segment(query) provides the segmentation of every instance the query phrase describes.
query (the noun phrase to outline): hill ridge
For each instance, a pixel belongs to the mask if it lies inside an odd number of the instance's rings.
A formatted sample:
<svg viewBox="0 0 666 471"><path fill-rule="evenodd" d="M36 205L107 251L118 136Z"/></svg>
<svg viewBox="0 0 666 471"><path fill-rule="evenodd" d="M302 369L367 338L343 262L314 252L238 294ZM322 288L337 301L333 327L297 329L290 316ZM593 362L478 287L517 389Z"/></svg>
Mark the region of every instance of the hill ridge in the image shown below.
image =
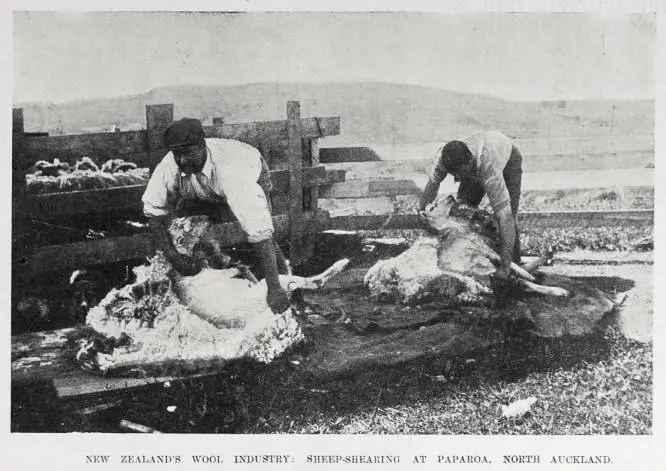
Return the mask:
<svg viewBox="0 0 666 471"><path fill-rule="evenodd" d="M342 143L415 143L440 141L467 134L480 129L497 129L517 138L565 136L650 134L654 132L654 100L555 100L539 102L515 102L492 96L440 89L427 86L376 81L355 81L351 82L260 82L232 85L190 85L184 84L161 86L142 93L117 97L86 99L57 103L23 103L26 131L47 131L52 134L109 131L117 124L124 130L145 128L145 104L173 103L175 117L190 116L209 122L215 117L223 117L226 122L240 122L285 119L287 100L300 100L302 116L341 116L341 135L326 139Z"/></svg>

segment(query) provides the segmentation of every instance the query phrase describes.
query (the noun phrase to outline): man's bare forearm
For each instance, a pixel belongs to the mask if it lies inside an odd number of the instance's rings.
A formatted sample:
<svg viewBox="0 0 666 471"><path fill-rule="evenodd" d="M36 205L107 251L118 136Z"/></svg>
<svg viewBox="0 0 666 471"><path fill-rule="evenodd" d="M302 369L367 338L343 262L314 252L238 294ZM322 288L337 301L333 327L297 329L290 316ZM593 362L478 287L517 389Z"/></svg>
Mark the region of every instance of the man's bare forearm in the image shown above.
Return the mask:
<svg viewBox="0 0 666 471"><path fill-rule="evenodd" d="M169 216L156 216L148 218L148 224L151 230L156 247L164 253L167 257L177 252L172 240L167 230L169 220Z"/></svg>
<svg viewBox="0 0 666 471"><path fill-rule="evenodd" d="M435 183L429 177L428 181L420 198L419 205L419 210L423 211L427 205L433 202L438 193L439 189L440 183Z"/></svg>
<svg viewBox="0 0 666 471"><path fill-rule="evenodd" d="M267 285L269 289L280 288L277 264L277 260L275 252L275 247L271 238L258 242L252 243L260 263L263 269Z"/></svg>
<svg viewBox="0 0 666 471"><path fill-rule="evenodd" d="M509 206L498 212L497 216L501 240L501 248L500 252L501 260L501 267L505 269L509 269L513 258L513 253L516 235L515 230L515 223Z"/></svg>

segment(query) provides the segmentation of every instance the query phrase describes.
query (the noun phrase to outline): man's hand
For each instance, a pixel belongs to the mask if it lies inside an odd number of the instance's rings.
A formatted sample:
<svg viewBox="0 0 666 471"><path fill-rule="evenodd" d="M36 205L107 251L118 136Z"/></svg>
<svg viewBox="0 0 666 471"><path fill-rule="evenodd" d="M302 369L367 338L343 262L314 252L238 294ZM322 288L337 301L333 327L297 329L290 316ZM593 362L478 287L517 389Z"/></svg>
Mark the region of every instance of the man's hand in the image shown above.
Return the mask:
<svg viewBox="0 0 666 471"><path fill-rule="evenodd" d="M425 210L419 210L418 213L418 218L419 224L422 228L426 228L427 229L429 227Z"/></svg>
<svg viewBox="0 0 666 471"><path fill-rule="evenodd" d="M495 272L490 278L490 285L495 294L495 308L502 308L506 307L511 288L510 271L510 266L502 262Z"/></svg>
<svg viewBox="0 0 666 471"><path fill-rule="evenodd" d="M168 258L173 267L182 275L187 276L193 276L197 274L201 271L202 267L200 263L196 260L192 258L182 254L176 252L169 255Z"/></svg>
<svg viewBox="0 0 666 471"><path fill-rule="evenodd" d="M499 267L496 270L494 274L495 277L502 280L506 280L510 277L511 273L511 271L510 264L502 263L501 263Z"/></svg>
<svg viewBox="0 0 666 471"><path fill-rule="evenodd" d="M288 296L285 290L280 287L276 287L278 288L268 289L266 300L268 305L275 314L280 314L286 311L290 306L290 301Z"/></svg>
<svg viewBox="0 0 666 471"><path fill-rule="evenodd" d="M175 270L181 274L187 276L192 276L198 273L202 267L198 262L187 256L179 253L176 249L168 232L169 216L155 216L148 218L148 223L152 233L156 248L162 251Z"/></svg>
<svg viewBox="0 0 666 471"><path fill-rule="evenodd" d="M290 302L287 294L280 284L275 251L275 245L272 239L269 238L253 244L260 262L260 264L264 271L265 280L267 287L267 295L266 299L267 303L274 313L280 314L287 310L290 306Z"/></svg>

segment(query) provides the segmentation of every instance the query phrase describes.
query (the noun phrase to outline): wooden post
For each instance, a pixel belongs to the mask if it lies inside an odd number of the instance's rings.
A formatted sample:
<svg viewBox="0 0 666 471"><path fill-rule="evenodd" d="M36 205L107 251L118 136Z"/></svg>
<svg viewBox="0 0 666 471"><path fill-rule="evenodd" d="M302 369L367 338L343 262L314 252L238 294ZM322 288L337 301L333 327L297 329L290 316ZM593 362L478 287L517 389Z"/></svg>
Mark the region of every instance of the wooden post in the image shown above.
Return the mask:
<svg viewBox="0 0 666 471"><path fill-rule="evenodd" d="M147 144L149 156L149 165L151 172L161 159L167 152L163 142L163 136L166 129L173 120L173 116L174 104L159 104L157 105L146 105L146 122Z"/></svg>
<svg viewBox="0 0 666 471"><path fill-rule="evenodd" d="M318 138L310 138L309 141L310 166L315 167L320 165L319 153ZM310 210L315 211L317 210L319 193L319 189L317 187L313 187L310 191Z"/></svg>
<svg viewBox="0 0 666 471"><path fill-rule="evenodd" d="M302 151L303 157L302 161L304 167L315 167L319 165L319 159L318 138L310 138L308 139L302 139ZM300 255L303 262L311 258L314 254L316 239L316 232L306 231L304 226L300 229L303 231L301 235ZM316 212L318 209L318 201L319 191L316 186L303 191L303 203L305 210Z"/></svg>
<svg viewBox="0 0 666 471"><path fill-rule="evenodd" d="M24 117L22 108L13 109L12 138L12 254L15 259L20 259L27 248L20 242L24 236L24 228L25 212L23 211L26 187L25 174L27 169L23 151L24 145Z"/></svg>
<svg viewBox="0 0 666 471"><path fill-rule="evenodd" d="M300 103L296 101L289 101L287 104L287 116L288 140L287 155L290 173L290 196L289 211L290 233L290 257L292 264L299 265L303 262L302 257L302 229L303 201L302 174L302 155L300 107Z"/></svg>
<svg viewBox="0 0 666 471"><path fill-rule="evenodd" d="M23 191L25 186L25 177L24 173L26 169L23 157L23 148L25 132L24 131L24 125L23 108L13 109L12 138L12 167L13 197L18 198Z"/></svg>

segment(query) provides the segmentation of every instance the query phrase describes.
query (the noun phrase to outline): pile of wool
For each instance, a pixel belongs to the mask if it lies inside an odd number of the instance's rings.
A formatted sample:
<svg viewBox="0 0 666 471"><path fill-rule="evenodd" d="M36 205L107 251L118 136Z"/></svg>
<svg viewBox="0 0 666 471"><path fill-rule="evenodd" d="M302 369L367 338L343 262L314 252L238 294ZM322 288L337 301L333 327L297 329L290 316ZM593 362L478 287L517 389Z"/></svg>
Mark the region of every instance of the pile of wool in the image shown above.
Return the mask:
<svg viewBox="0 0 666 471"><path fill-rule="evenodd" d="M292 345L303 340L303 334L298 324L289 311L275 316L269 309L262 317L263 322L256 322L229 328L219 328L195 314L181 302L171 289L156 296L148 295L149 302L145 301L146 297L138 299L132 297L131 285L119 290L112 290L88 315L87 322L94 330L107 337L121 338L126 335L132 341L128 344L115 348L111 354L97 353L97 363L102 371L127 366L138 366L173 361L229 360L244 357L252 358L268 364ZM133 313L143 308L147 304L157 312L151 323L140 317L134 317Z"/></svg>
<svg viewBox="0 0 666 471"><path fill-rule="evenodd" d="M103 336L117 338L130 337L130 344L116 347L112 353L97 353L96 363L101 370L173 361L184 361L228 360L245 357L268 363L304 338L300 327L290 309L281 314L274 314L266 303L266 285L264 281L254 284L239 277L239 270L232 268L220 270L205 268L197 275L188 278L175 275L164 255L159 252L147 265L135 268L136 282L121 289L113 289L88 315L86 323ZM183 252L190 250L204 234L209 225L207 218L180 218L174 221L172 235L178 249Z"/></svg>
<svg viewBox="0 0 666 471"><path fill-rule="evenodd" d="M106 162L100 169L90 157L83 157L72 165L55 158L53 162L43 161L37 161L26 175L26 186L28 193L36 195L64 192L100 189L146 184L149 177L149 168L137 168L136 164L116 159ZM106 165L110 162L114 165Z"/></svg>

